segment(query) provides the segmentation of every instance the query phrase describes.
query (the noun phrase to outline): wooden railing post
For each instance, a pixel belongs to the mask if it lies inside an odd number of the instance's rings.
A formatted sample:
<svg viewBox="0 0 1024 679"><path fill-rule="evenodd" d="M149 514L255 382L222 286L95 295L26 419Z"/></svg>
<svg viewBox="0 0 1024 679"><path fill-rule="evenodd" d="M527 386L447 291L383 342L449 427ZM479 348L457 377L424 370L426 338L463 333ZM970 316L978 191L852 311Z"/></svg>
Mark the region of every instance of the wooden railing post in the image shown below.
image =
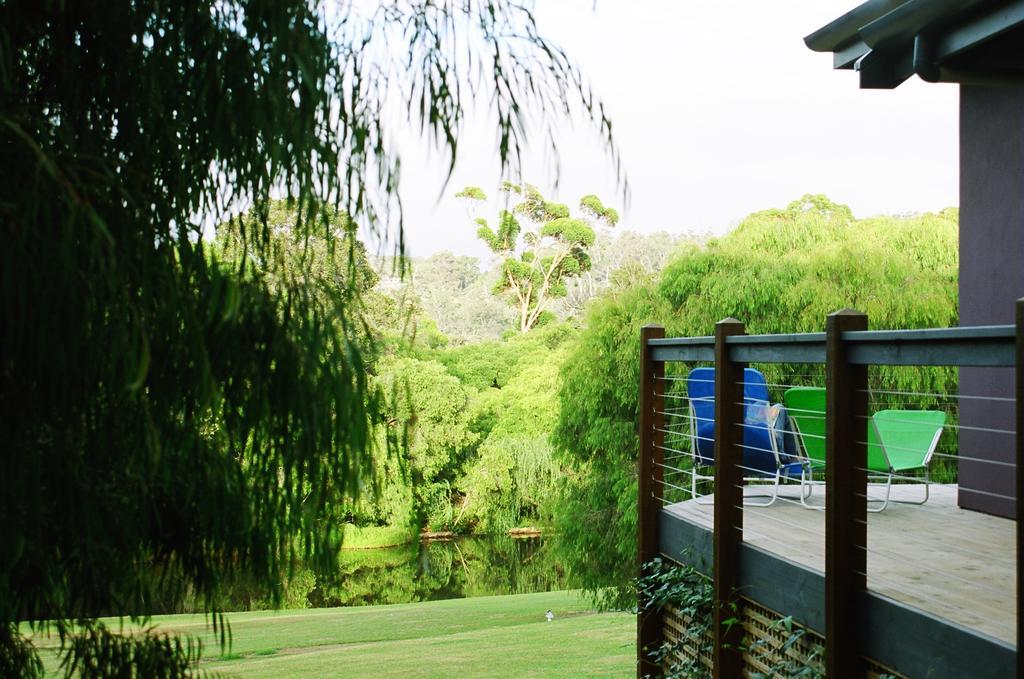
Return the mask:
<svg viewBox="0 0 1024 679"><path fill-rule="evenodd" d="M826 333L826 431L825 596L825 628L826 675L829 679L862 678L866 671L858 648L863 623L861 604L866 587L867 501L867 421L867 366L850 364L841 333L867 329L868 320L866 315L849 308L827 316Z"/></svg>
<svg viewBox="0 0 1024 679"><path fill-rule="evenodd" d="M1016 553L1016 603L1017 677L1024 677L1024 622L1021 617L1024 613L1024 570L1021 565L1024 560L1024 298L1016 300L1015 408L1015 462L1016 466L1015 483Z"/></svg>
<svg viewBox="0 0 1024 679"><path fill-rule="evenodd" d="M738 618L738 613L733 607L739 582L739 564L743 522L743 474L741 468L743 457L743 427L743 378L745 365L730 360L726 337L745 334L743 323L728 317L715 325L715 466L713 555L714 619L714 679L733 679L742 676L742 655L739 647L742 640L742 627L739 623L727 624L728 620Z"/></svg>
<svg viewBox="0 0 1024 679"><path fill-rule="evenodd" d="M655 325L646 325L641 329L640 356L639 430L640 445L638 467L638 575L642 575L642 566L659 554L658 518L661 510L663 491L663 475L664 415L664 362L652 360L648 340L665 337L664 327ZM637 623L638 677L659 676L661 671L648 655L660 646L662 638L661 619L655 611L644 612L640 609Z"/></svg>

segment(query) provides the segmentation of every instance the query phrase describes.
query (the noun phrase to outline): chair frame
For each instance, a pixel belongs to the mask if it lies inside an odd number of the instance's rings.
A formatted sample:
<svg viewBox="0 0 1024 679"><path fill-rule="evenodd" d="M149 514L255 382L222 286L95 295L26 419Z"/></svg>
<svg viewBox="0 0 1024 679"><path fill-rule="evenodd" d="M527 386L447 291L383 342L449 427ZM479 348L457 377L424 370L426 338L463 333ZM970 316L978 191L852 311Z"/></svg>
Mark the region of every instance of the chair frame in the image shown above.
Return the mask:
<svg viewBox="0 0 1024 679"><path fill-rule="evenodd" d="M870 513L878 513L885 510L890 502L901 504L924 505L930 497L929 464L943 432L943 426L937 430L926 452L921 466L924 470L924 498L920 500L897 500L891 498L892 480L898 473L893 466L884 442L878 429L874 416L870 420L870 426L874 428L877 443L883 454L889 471L877 473L868 472L869 485L874 478L876 485L885 484L885 497L878 499L866 498L869 503L882 503L880 507L866 509ZM797 420L790 418L798 445L798 454L802 454L804 465L801 474L801 504L808 509L823 511L825 506L812 505L805 501L812 496L814 486L823 484L823 482L813 480L814 466L824 467L824 463L811 459L807 453L802 433ZM806 476L808 489L805 496L803 490Z"/></svg>
<svg viewBox="0 0 1024 679"><path fill-rule="evenodd" d="M869 473L869 480L873 478L878 479L885 478L885 496L882 500L877 499L873 500L869 498L868 502L882 502L882 506L877 509L868 509L869 512L877 513L883 511L890 502L901 504L922 505L928 501L930 495L929 470L929 465L945 427L940 426L933 437L920 466L924 469L924 498L920 500L897 500L891 498L892 482L897 473L892 463L874 417L871 417L871 424L875 432L877 444L882 451L889 469L889 473L875 474Z"/></svg>
<svg viewBox="0 0 1024 679"><path fill-rule="evenodd" d="M790 474L783 474L783 470L792 463L782 464L777 438L773 435L777 431L774 421L768 429L773 433L770 437L771 451L774 457L776 467L774 476L763 477L759 476L743 477L744 483L752 483L757 486L766 486L771 483L771 492L757 495L744 495L743 505L747 506L764 507L773 505L780 497L779 492L782 481L791 479ZM706 500L707 495L697 495L697 481L714 480L714 475L699 474L698 469L710 465L699 465L697 460L701 457L697 451L697 420L691 398L689 404L689 436L692 454L692 464L690 472L691 480L691 499L698 504L705 505L713 505L715 499ZM798 460L801 465L800 503L806 505L804 491L804 461ZM768 498L762 502L749 501L748 498Z"/></svg>
<svg viewBox="0 0 1024 679"><path fill-rule="evenodd" d="M823 511L825 506L812 505L807 502L812 495L815 485L821 485L825 482L813 480L813 474L816 467L824 469L824 463L811 458L806 449L803 432L801 432L798 420L790 415L788 421L797 444L797 454L801 459L802 464L801 475L801 494L800 501L802 506L807 509Z"/></svg>

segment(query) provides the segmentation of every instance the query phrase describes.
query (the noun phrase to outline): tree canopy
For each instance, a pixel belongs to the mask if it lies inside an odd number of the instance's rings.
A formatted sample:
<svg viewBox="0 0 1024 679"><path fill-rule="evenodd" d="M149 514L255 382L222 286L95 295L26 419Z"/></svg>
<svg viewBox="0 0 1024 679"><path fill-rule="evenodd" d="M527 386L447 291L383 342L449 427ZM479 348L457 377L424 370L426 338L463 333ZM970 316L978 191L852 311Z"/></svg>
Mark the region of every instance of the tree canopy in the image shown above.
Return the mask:
<svg viewBox="0 0 1024 679"><path fill-rule="evenodd" d="M729 316L743 320L749 333L821 332L826 314L848 306L865 311L873 328L949 327L957 325L957 265L958 215L955 209L936 214L854 220L849 208L820 196L806 196L784 208L752 213L727 235L701 246L691 243L680 246L658 280L614 290L598 299L590 308L582 331L562 367L558 419L552 438L569 477L553 516L563 560L584 586L608 603L630 604L628 585L634 575L636 535L637 386L639 382L639 332L644 323L663 324L669 337L710 335L716 322ZM956 393L956 369L946 368L915 369L877 368L870 373L872 386L900 392ZM820 369L810 366L762 366L770 384L822 384ZM617 592L605 588L610 577L620 586Z"/></svg>
<svg viewBox="0 0 1024 679"><path fill-rule="evenodd" d="M411 122L455 161L468 98L488 98L501 167L515 171L529 111L582 110L610 143L610 127L575 66L562 51L540 36L529 9L515 2L403 2L361 14L357 4L336 6L303 0L246 0L173 4L151 0L64 3L48 0L0 3L0 226L3 230L0 419L5 426L0 512L5 534L0 557L0 675L40 673L36 652L18 630L19 620L59 629L69 675L91 662L180 673L192 656L179 644L144 635L116 639L93 619L104 614L146 615L158 601L174 601L193 591L214 613L219 584L241 572L272 585L300 557L326 568L334 564L341 535L338 511L362 489L361 479L372 471L372 449L382 398L370 378L361 310L350 302L362 286L358 271L344 275L344 287L324 287L274 254L282 242L268 200L287 196L294 219L287 237L328 253L353 242L338 231L338 214L379 235L395 222L399 159L390 147L385 120L390 101L401 100ZM209 224L233 223L231 247L212 247L205 237ZM126 650L115 657L98 655L113 645Z"/></svg>
<svg viewBox="0 0 1024 679"><path fill-rule="evenodd" d="M429 257L417 259L411 264L412 276L408 283L421 301L424 313L436 322L440 331L449 337L453 343L460 344L499 339L504 331L512 327L514 312L508 305L490 293L498 272L481 270L479 260L473 257L455 256L448 252L440 252Z"/></svg>
<svg viewBox="0 0 1024 679"><path fill-rule="evenodd" d="M494 228L482 217L476 218L477 235L501 261L499 275L492 292L497 295L506 294L510 304L515 308L520 332L527 332L552 313L551 309L553 302L568 295L568 282L590 269L592 265L589 252L597 237L592 224L599 223L614 227L619 221L618 211L604 206L596 196L588 195L579 200L583 218L572 218L567 205L546 200L536 187L528 184L520 185L505 182L501 191L519 197L512 211L500 210L497 223ZM485 200L487 195L480 188L469 186L455 196L476 204ZM533 227L524 231L517 215L529 222Z"/></svg>

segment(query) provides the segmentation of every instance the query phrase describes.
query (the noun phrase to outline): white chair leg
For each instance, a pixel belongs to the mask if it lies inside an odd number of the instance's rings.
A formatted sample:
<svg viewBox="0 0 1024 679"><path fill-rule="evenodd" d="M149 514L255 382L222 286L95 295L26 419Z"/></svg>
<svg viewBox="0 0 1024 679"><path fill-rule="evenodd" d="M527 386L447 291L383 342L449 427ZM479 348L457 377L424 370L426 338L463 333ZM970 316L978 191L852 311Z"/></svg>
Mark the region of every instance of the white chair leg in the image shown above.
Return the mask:
<svg viewBox="0 0 1024 679"><path fill-rule="evenodd" d="M930 484L926 478L924 483L925 489L924 497L920 500L899 500L893 499L892 502L901 504L922 505L928 501L930 493Z"/></svg>
<svg viewBox="0 0 1024 679"><path fill-rule="evenodd" d="M756 502L748 501L745 497L742 504L751 506L764 507L771 506L777 500L780 485L781 475L777 469L775 476L773 487L773 491L770 498L767 502Z"/></svg>
<svg viewBox="0 0 1024 679"><path fill-rule="evenodd" d="M691 471L692 484L691 489L692 497L695 503L702 505L714 505L714 497L709 500L704 496L697 494L697 478L710 478L697 475L697 467L693 467Z"/></svg>
<svg viewBox="0 0 1024 679"><path fill-rule="evenodd" d="M807 489L806 494L803 493L804 483L803 481L804 475L802 470L801 475L801 492L803 499L809 499L813 492L814 483L807 483L806 487Z"/></svg>
<svg viewBox="0 0 1024 679"><path fill-rule="evenodd" d="M881 507L874 509L868 508L867 511L871 513L878 513L882 511L886 508L890 501L892 485L892 474L888 474L886 482L886 490L884 500L872 500L867 497L867 502L877 502L881 501L882 503Z"/></svg>
<svg viewBox="0 0 1024 679"><path fill-rule="evenodd" d="M809 504L807 501L812 495L814 484L811 468L806 470L801 470L801 497L800 501L802 506L807 509L821 511L825 511L825 506L821 506ZM803 492L803 487L805 483L805 477L806 477L807 490L806 497Z"/></svg>
<svg viewBox="0 0 1024 679"><path fill-rule="evenodd" d="M901 504L922 505L928 501L930 493L930 484L927 469L926 467L924 478L924 483L925 489L924 498L920 500L899 500L893 499L892 502Z"/></svg>
<svg viewBox="0 0 1024 679"><path fill-rule="evenodd" d="M868 509L869 512L875 513L883 511L889 503L917 505L922 505L926 503L930 496L930 484L926 473L924 479L925 492L922 500L909 500L895 499L891 498L892 484L893 475L891 473L887 476L886 485L886 491L884 499L880 500L869 500L869 502L882 502L881 508L873 509Z"/></svg>

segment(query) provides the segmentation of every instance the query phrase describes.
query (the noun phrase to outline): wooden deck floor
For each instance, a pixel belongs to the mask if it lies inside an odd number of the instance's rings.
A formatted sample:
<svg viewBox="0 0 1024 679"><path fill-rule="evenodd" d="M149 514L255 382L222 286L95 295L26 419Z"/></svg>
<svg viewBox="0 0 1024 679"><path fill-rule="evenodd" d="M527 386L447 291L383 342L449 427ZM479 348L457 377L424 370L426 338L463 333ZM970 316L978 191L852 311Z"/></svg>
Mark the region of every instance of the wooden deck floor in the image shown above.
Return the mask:
<svg viewBox="0 0 1024 679"><path fill-rule="evenodd" d="M1015 526L1013 521L957 508L955 485L932 485L930 501L924 505L891 504L884 512L868 514L868 587L878 593L1007 642L1015 644ZM824 570L824 512L805 509L795 502L779 501L769 507L744 506L744 539L748 542L820 572ZM713 528L713 505L700 505L691 500L665 507L672 515L707 528ZM893 498L917 499L924 495L921 485L894 486ZM811 501L820 504L825 490L818 486ZM797 490L793 487L786 496L796 498Z"/></svg>

